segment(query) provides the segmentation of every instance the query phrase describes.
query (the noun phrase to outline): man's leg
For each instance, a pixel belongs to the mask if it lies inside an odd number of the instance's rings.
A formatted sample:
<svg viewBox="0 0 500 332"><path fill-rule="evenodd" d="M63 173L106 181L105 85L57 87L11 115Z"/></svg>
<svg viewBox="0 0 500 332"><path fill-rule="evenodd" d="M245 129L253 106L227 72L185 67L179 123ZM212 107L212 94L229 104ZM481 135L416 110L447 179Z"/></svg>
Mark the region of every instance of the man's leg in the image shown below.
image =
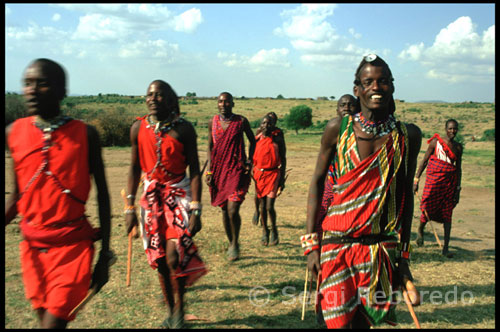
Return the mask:
<svg viewBox="0 0 500 332"><path fill-rule="evenodd" d="M239 210L241 202L228 201L227 208L229 220L229 223L231 227L232 237L232 241L230 241L230 251L229 260L237 260L239 256L239 236L241 225L241 219L239 214Z"/></svg>
<svg viewBox="0 0 500 332"><path fill-rule="evenodd" d="M46 310L45 309L41 323L42 328L47 329L65 329L67 325L68 321L58 318L50 313Z"/></svg>
<svg viewBox="0 0 500 332"><path fill-rule="evenodd" d="M167 313L167 317L170 317L173 311L174 306L175 302L174 298L172 285L170 281L170 271L167 265L167 257L163 257L157 260L158 268L158 274L160 285L164 298L165 302L167 305L168 309Z"/></svg>
<svg viewBox="0 0 500 332"><path fill-rule="evenodd" d="M267 205L267 211L270 218L271 224L271 234L270 245L276 245L279 243L278 230L277 232L276 218L277 218L275 209L274 207L276 198L272 198L266 197L267 202L266 207Z"/></svg>
<svg viewBox="0 0 500 332"><path fill-rule="evenodd" d="M172 328L179 328L183 327L184 321L184 304L185 282L185 277L178 278L172 277L170 278L174 295L174 304L171 322ZM168 240L166 248L167 259L167 263L170 271L170 275L173 276L174 275L179 263L179 257L176 246L176 242L173 240Z"/></svg>
<svg viewBox="0 0 500 332"><path fill-rule="evenodd" d="M451 222L445 222L443 223L444 229L444 245L442 250L442 254L447 257L450 258L454 257L453 256L453 254L448 251L449 241L450 241L451 229Z"/></svg>
<svg viewBox="0 0 500 332"><path fill-rule="evenodd" d="M420 222L417 233L417 237L416 242L418 246L422 246L424 243L424 230L425 226L429 221L427 218L427 213L425 213L423 212L426 219L426 221L424 222Z"/></svg>
<svg viewBox="0 0 500 332"><path fill-rule="evenodd" d="M261 209L260 213L262 224L262 233L261 244L265 246L269 245L269 230L267 220L267 213L266 198L264 197L260 199L260 203Z"/></svg>
<svg viewBox="0 0 500 332"><path fill-rule="evenodd" d="M257 194L255 194L254 202L255 204L255 211L252 220L252 222L254 225L258 225L259 223L259 213L260 215L259 206L260 201L259 198L258 199Z"/></svg>
<svg viewBox="0 0 500 332"><path fill-rule="evenodd" d="M223 220L223 224L225 232L230 244L231 245L233 238L233 233L232 229L228 212L228 208L227 204L221 208Z"/></svg>

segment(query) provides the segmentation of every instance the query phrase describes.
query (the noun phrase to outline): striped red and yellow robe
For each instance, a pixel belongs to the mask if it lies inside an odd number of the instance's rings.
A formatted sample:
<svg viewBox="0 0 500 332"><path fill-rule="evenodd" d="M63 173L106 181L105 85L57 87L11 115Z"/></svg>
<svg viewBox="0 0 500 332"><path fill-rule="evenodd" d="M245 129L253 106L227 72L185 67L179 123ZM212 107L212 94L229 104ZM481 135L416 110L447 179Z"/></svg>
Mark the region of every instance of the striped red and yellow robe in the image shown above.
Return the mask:
<svg viewBox="0 0 500 332"><path fill-rule="evenodd" d="M322 223L323 241L329 237L359 237L371 234L393 235L395 240L371 245L363 245L359 243L335 244L324 244L321 248L321 282L319 298L324 318L328 328L337 328L348 324L359 309L373 326L382 322L395 323L393 292L393 265L389 256L390 250L392 257L400 230L404 200L404 184L396 182L396 175L400 170L406 173L408 144L406 126L400 123L388 136L387 140L380 149L364 160L360 160L353 128L354 121L351 115L342 120L336 154L333 164L334 171L328 174L335 177L335 183L332 187L333 195L325 218Z"/></svg>

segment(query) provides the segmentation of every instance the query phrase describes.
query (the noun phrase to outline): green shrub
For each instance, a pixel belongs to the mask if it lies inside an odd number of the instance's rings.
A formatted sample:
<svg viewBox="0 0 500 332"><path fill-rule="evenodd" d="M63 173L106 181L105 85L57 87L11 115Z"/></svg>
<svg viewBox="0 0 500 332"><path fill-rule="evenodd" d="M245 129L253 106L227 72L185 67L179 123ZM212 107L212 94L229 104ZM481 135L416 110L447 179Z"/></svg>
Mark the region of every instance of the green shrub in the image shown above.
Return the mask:
<svg viewBox="0 0 500 332"><path fill-rule="evenodd" d="M491 129L488 129L484 131L482 137L481 136L481 141L495 141L495 128Z"/></svg>
<svg viewBox="0 0 500 332"><path fill-rule="evenodd" d="M305 105L299 105L291 108L289 114L286 115L284 119L285 127L291 129L295 130L296 134L298 134L298 130L307 128L312 125L312 110L309 106Z"/></svg>
<svg viewBox="0 0 500 332"><path fill-rule="evenodd" d="M102 146L130 146L130 128L135 119L134 115L126 114L124 107L118 107L107 111L100 109L97 112L97 117L89 121L89 124L95 126L99 134Z"/></svg>
<svg viewBox="0 0 500 332"><path fill-rule="evenodd" d="M24 101L22 96L14 93L7 93L5 96L5 124L6 126L11 123L17 119L27 116Z"/></svg>

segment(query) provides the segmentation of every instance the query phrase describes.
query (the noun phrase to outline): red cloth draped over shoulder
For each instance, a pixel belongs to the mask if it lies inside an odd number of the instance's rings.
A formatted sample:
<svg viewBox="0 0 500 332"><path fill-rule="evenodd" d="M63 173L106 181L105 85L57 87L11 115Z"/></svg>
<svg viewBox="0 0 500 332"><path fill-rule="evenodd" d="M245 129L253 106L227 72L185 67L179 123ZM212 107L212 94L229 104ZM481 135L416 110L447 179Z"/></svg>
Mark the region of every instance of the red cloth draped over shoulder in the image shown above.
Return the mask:
<svg viewBox="0 0 500 332"><path fill-rule="evenodd" d="M273 140L273 136L266 137L260 134L256 138L256 146L253 158L254 172L253 176L255 180L257 197L259 198L264 197L275 190L279 179L280 173L279 167L281 163L277 144Z"/></svg>
<svg viewBox="0 0 500 332"><path fill-rule="evenodd" d="M157 162L157 139L152 126L151 128L146 119L147 115L137 119L141 121L141 123L138 135L138 150L141 168L146 173L152 176L151 180L155 179L161 182L164 182L172 179L174 174L178 176L184 174L187 166L184 153L184 147L182 143L167 134L163 134L161 137L161 163L168 172L173 174L167 175L161 167L156 167L154 174L150 174Z"/></svg>
<svg viewBox="0 0 500 332"><path fill-rule="evenodd" d="M210 188L211 202L212 206L219 206L228 200L229 196L239 191L247 192L250 181L249 175L245 173L243 163L246 159L245 149L243 135L243 118L239 115L234 114L232 120L226 129L222 130L219 118L219 115L215 115L212 120L212 134L214 145L211 154L211 168L213 180L213 184Z"/></svg>
<svg viewBox="0 0 500 332"><path fill-rule="evenodd" d="M18 119L12 125L11 133L8 138L8 143L14 163L14 168L17 179L17 185L22 196L17 203L18 212L22 216L21 229L25 239L41 246L68 244L95 237L95 231L84 217L85 209L84 203L87 201L91 185L89 171L87 125L80 120L71 120L51 133L51 144L48 150L47 161L41 152L44 144L42 131L34 125L35 116ZM37 172L42 167L44 162L49 162L43 172L36 176ZM71 195L77 198L79 202L63 192L63 190L70 190Z"/></svg>

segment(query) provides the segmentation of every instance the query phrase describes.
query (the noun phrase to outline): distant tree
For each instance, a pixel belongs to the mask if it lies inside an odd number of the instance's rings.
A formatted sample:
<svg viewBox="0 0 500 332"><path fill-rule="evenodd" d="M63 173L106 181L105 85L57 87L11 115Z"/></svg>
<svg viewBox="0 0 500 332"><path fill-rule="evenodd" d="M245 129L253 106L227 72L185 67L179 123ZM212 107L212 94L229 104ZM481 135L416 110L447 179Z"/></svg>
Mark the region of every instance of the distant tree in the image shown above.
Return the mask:
<svg viewBox="0 0 500 332"><path fill-rule="evenodd" d="M277 99L286 99L282 96L284 95L279 94L276 98Z"/></svg>
<svg viewBox="0 0 500 332"><path fill-rule="evenodd" d="M298 130L307 128L312 125L312 110L309 106L305 105L299 105L291 108L289 114L286 115L284 119L285 127L295 130L296 134L298 134Z"/></svg>
<svg viewBox="0 0 500 332"><path fill-rule="evenodd" d="M335 100L335 96L330 96L331 101L332 100Z"/></svg>
<svg viewBox="0 0 500 332"><path fill-rule="evenodd" d="M192 92L187 92L186 95L186 97L196 97L196 93L194 92L190 93Z"/></svg>
<svg viewBox="0 0 500 332"><path fill-rule="evenodd" d="M6 126L12 122L27 115L26 113L25 104L22 95L7 93L5 96L5 124Z"/></svg>

